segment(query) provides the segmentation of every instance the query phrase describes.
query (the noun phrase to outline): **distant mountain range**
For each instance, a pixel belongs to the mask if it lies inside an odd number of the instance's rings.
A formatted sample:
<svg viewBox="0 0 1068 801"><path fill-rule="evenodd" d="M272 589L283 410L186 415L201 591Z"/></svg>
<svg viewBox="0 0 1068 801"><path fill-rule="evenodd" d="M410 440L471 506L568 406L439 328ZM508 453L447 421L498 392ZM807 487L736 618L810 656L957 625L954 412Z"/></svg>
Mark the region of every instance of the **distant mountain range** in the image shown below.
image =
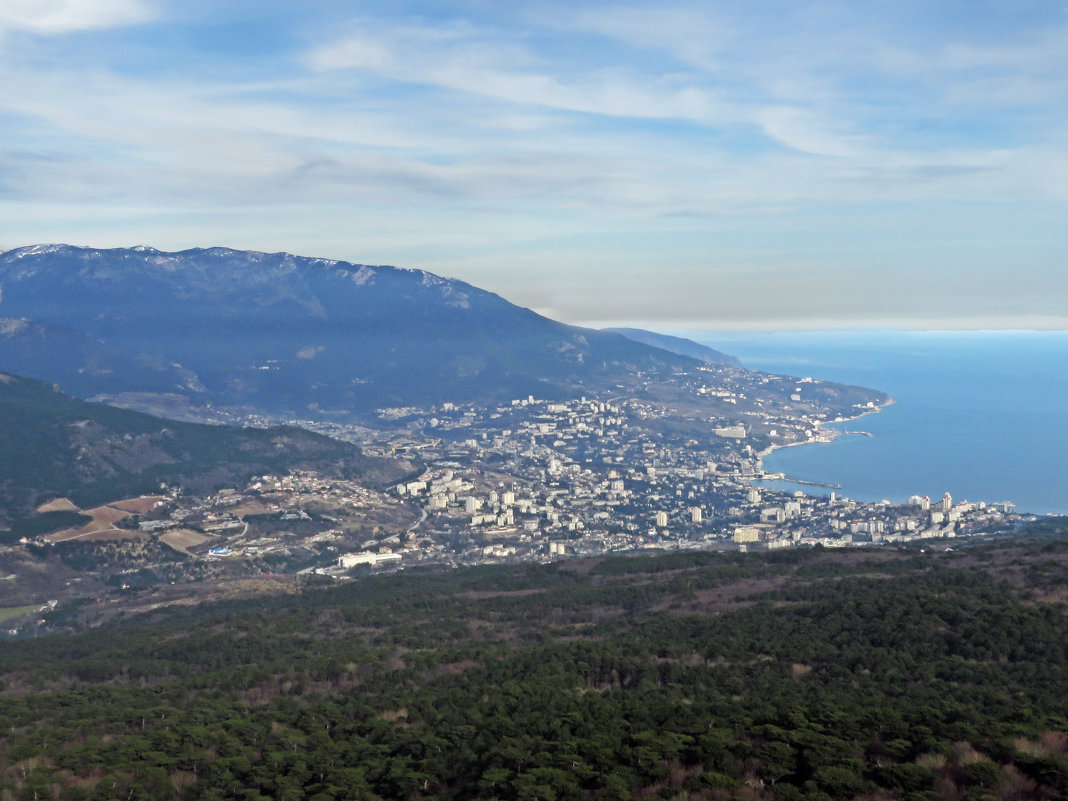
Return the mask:
<svg viewBox="0 0 1068 801"><path fill-rule="evenodd" d="M549 398L596 392L629 379L637 371L650 373L688 369L714 351L702 348L682 355L676 342L635 342L638 337L559 324L469 284L420 271L220 248L165 253L147 247L101 250L60 245L39 245L0 253L0 367L52 381L80 397L126 393L167 393L187 396L194 405L247 405L288 416L339 419L383 407L475 400L504 400L529 394Z"/></svg>
<svg viewBox="0 0 1068 801"><path fill-rule="evenodd" d="M607 328L602 330L607 332L620 334L635 341L707 363L719 364L740 367L741 363L737 358L685 338L651 332L643 329L627 328Z"/></svg>
<svg viewBox="0 0 1068 801"><path fill-rule="evenodd" d="M78 400L60 392L54 385L0 372L0 520L28 515L40 502L66 495L81 506L159 490L161 480L201 492L237 483L259 473L310 467L372 483L387 483L404 475L411 467L399 461L365 456L358 447L296 428L243 429L164 420L136 412Z"/></svg>

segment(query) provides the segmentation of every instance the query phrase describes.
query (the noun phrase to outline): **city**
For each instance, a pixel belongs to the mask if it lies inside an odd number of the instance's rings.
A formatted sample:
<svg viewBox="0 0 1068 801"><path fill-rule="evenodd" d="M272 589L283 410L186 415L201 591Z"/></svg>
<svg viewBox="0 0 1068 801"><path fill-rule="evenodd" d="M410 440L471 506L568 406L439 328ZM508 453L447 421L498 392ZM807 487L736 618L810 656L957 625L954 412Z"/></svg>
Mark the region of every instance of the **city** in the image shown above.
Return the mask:
<svg viewBox="0 0 1068 801"><path fill-rule="evenodd" d="M525 397L500 406L446 403L426 409L408 407L379 410L380 428L303 421L305 428L360 443L370 455L401 457L420 467L401 483L376 489L306 471L284 476L257 476L244 487L225 489L205 499L165 491L137 516L114 523L115 528L57 532L27 545L130 537L153 538L189 559L180 579L263 574L324 575L339 579L374 570L436 564L451 565L554 560L634 551L868 547L935 539L943 549L954 538L1011 530L1022 518L1010 503L912 497L905 503L861 503L837 495L778 491L761 483L779 477L764 470L761 457L771 449L834 438L824 425L875 412L891 399L871 391L709 365L666 382L641 384L610 397L555 401ZM130 566L124 589L137 589L136 577L147 565Z"/></svg>

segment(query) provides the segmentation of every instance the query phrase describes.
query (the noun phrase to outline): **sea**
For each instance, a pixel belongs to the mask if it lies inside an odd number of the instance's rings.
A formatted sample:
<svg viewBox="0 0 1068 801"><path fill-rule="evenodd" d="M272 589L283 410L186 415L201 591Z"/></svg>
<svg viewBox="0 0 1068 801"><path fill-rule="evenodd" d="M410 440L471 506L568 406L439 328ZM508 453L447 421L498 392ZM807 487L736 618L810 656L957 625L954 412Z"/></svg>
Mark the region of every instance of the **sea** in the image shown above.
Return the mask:
<svg viewBox="0 0 1068 801"><path fill-rule="evenodd" d="M722 333L669 331L738 357L746 367L778 374L826 380L878 389L894 397L894 405L834 427L873 435L842 434L833 441L780 449L764 457L765 468L794 479L841 485L838 495L869 503L885 499L900 504L913 494L939 499L947 490L955 501L1013 502L1021 513L1068 514L1068 332L914 332L892 331ZM767 483L779 489L825 495L832 490L784 481Z"/></svg>

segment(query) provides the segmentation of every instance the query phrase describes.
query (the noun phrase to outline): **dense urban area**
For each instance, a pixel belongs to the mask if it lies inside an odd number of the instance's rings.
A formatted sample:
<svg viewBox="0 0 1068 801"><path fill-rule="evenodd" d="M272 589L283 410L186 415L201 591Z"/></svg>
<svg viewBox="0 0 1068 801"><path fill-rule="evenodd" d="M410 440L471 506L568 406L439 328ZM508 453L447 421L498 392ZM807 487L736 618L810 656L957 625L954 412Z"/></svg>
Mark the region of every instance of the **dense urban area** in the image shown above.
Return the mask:
<svg viewBox="0 0 1068 801"><path fill-rule="evenodd" d="M257 477L201 498L164 485L158 495L120 500L86 511L61 498L38 510L78 512L91 518L82 524L10 545L48 558L56 550L65 566L90 570L90 575L67 575L62 591L47 585L54 597L29 606L9 635L42 621L36 611L54 612L66 599L104 588L119 594L234 577L325 576L335 580L422 564L461 565L526 561L539 562L630 551L729 550L881 546L928 540L949 549L954 538L1011 530L1023 519L1009 502L955 501L950 497L913 496L907 503L862 503L840 496L833 487L815 487L812 494L775 490L761 483L779 477L765 472L761 457L772 448L828 440L841 431L824 425L875 413L891 399L870 391L719 366L709 366L668 380L642 381L611 396L551 402L531 396L492 406L446 402L435 407L380 409L377 428L307 421L301 426L361 445L368 456L401 457L419 467L401 482L376 489L311 471ZM254 415L245 424L272 422Z"/></svg>

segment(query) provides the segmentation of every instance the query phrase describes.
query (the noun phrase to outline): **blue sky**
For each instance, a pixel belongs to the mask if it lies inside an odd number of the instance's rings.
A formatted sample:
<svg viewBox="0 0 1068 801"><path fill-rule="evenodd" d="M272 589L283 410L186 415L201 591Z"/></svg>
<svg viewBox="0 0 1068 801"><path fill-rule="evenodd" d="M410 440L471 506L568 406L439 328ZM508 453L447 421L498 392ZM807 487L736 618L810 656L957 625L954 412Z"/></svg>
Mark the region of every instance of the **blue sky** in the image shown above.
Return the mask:
<svg viewBox="0 0 1068 801"><path fill-rule="evenodd" d="M0 248L55 241L106 247L144 244L166 249L216 245L418 267L466 280L567 322L679 328L1066 328L1068 320L1068 5L1056 2L789 2L621 3L248 2L244 0L0 0Z"/></svg>

